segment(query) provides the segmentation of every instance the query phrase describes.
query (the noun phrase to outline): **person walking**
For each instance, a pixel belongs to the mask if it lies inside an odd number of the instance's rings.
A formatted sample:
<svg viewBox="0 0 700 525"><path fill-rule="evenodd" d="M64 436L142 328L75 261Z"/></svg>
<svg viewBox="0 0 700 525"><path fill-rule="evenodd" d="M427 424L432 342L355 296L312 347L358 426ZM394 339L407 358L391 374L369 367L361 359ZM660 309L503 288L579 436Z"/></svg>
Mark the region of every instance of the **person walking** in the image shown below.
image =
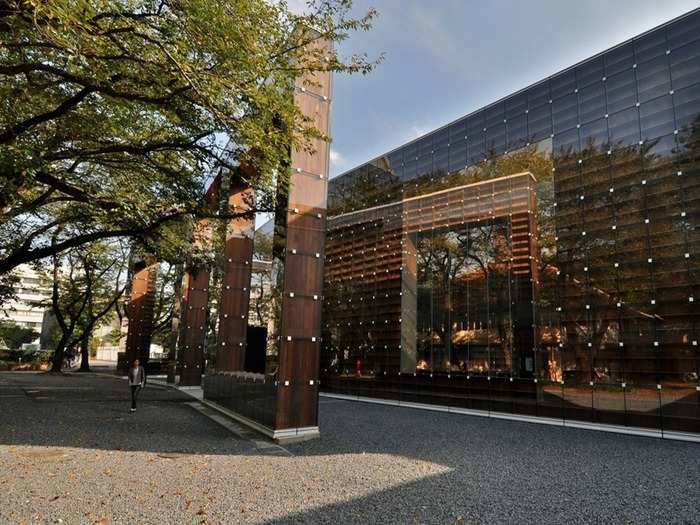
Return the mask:
<svg viewBox="0 0 700 525"><path fill-rule="evenodd" d="M132 366L129 370L128 374L128 378L131 391L131 412L136 412L136 401L139 391L145 386L146 378L146 374L144 369L140 364L139 359L135 359L132 364Z"/></svg>

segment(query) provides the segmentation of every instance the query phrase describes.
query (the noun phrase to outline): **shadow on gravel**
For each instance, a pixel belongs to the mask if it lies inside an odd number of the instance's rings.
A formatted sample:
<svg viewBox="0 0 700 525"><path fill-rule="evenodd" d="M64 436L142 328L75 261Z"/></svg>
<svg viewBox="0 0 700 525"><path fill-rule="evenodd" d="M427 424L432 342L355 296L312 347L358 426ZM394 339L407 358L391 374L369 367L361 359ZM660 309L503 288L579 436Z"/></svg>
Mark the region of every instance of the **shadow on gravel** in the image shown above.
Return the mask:
<svg viewBox="0 0 700 525"><path fill-rule="evenodd" d="M347 462L342 467L358 485L374 475L365 462L352 462L352 455L380 454L417 460L394 467L403 469L401 478L417 480L362 497L312 509L265 522L269 524L310 523L423 523L528 522L549 523L578 522L691 523L699 521L697 503L700 499L700 445L647 438L358 403L321 398L320 409L321 439L287 446L298 458L315 458L310 475L323 491L324 460L337 467L337 461ZM51 376L33 373L0 373L0 444L152 452L175 462L187 454L259 455L252 443L240 439L185 404L191 398L171 389L149 387L143 392L137 414L129 414L129 391L124 379L87 375ZM423 462L448 468L445 474L434 475Z"/></svg>
<svg viewBox="0 0 700 525"><path fill-rule="evenodd" d="M69 447L124 451L144 451L160 453L205 454L237 454L253 452L254 448L250 442L239 439L227 430L186 405L193 400L183 393L160 386L148 385L140 395L136 413L130 413L130 390L124 378L113 378L87 373L70 373L61 375L41 373L12 373L0 373L0 445L18 445L52 447Z"/></svg>
<svg viewBox="0 0 700 525"><path fill-rule="evenodd" d="M700 468L700 444L582 430L343 401L322 398L320 410L322 439L287 447L297 456L377 453L390 454L443 465L450 469L446 474L428 477L364 497L265 522L269 524L310 523L581 523L610 522L621 523L700 522L697 505L700 500L700 484L696 478ZM372 472L358 472L358 481Z"/></svg>

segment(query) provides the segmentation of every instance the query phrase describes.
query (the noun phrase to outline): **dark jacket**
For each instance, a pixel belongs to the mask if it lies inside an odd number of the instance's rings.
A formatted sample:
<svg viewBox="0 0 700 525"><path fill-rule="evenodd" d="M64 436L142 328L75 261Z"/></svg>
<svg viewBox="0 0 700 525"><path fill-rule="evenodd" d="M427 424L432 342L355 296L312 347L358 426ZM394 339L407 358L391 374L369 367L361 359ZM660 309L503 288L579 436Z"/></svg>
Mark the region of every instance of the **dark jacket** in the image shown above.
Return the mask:
<svg viewBox="0 0 700 525"><path fill-rule="evenodd" d="M129 384L133 386L136 385L144 386L146 381L146 376L144 368L140 365L138 368L130 367L128 373Z"/></svg>

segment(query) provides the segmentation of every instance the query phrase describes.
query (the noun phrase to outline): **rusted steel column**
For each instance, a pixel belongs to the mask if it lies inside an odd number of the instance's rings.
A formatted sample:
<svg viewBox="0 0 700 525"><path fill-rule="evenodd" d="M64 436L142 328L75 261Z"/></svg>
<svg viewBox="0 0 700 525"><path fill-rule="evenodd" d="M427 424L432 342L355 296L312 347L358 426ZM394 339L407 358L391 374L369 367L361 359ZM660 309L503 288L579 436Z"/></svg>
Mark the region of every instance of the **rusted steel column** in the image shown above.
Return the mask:
<svg viewBox="0 0 700 525"><path fill-rule="evenodd" d="M253 251L253 244L255 221L254 216L242 216L228 221L227 225L224 252L223 277L219 305L219 324L216 369L220 371L244 371L245 360ZM227 204L231 213L244 213L251 208L254 195L253 190L244 183L232 181Z"/></svg>
<svg viewBox="0 0 700 525"><path fill-rule="evenodd" d="M155 292L156 266L152 259L139 260L134 264L128 315L128 329L126 343L127 368L137 357L144 367L148 361L154 318Z"/></svg>
<svg viewBox="0 0 700 525"><path fill-rule="evenodd" d="M317 427L318 389L326 208L329 161L329 143L320 139L313 139L314 152L294 148L291 155L291 171L286 214L286 230L280 321L278 329L279 345L279 357L276 423L276 429ZM310 118L314 127L322 133L328 135L330 106L331 76L329 72L315 74L313 78L300 78L296 83L294 99L303 114ZM317 42L318 46L328 46L323 42Z"/></svg>
<svg viewBox="0 0 700 525"><path fill-rule="evenodd" d="M206 262L194 261L188 265L183 276L182 293L182 310L180 326L180 336L178 346L178 363L180 371L179 385L184 386L197 386L201 384L201 378L204 368L204 350L206 340L210 271ZM193 236L193 246L195 251L211 245L211 223L207 220L201 220L196 223Z"/></svg>

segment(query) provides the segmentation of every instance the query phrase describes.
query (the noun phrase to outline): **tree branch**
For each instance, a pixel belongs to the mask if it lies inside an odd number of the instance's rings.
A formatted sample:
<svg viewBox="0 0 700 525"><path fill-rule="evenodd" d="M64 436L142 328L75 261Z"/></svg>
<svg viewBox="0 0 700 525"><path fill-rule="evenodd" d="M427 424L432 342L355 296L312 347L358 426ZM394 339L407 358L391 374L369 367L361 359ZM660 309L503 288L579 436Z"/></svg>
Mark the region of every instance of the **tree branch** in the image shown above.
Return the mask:
<svg viewBox="0 0 700 525"><path fill-rule="evenodd" d="M98 240L129 236L138 238L151 232L168 222L179 219L187 213L181 211L177 211L167 215L162 216L151 223L140 228L106 230L77 235L63 241L49 245L32 249L26 248L13 251L6 257L0 260L0 275L7 273L21 264L56 255L68 249L77 247Z"/></svg>
<svg viewBox="0 0 700 525"><path fill-rule="evenodd" d="M23 64L4 65L0 65L0 74L11 75L24 74L35 71L41 71L55 75L71 83L76 84L108 96L129 101L138 101L159 106L165 106L175 97L191 89L189 85L182 86L163 96L150 96L137 93L122 91L115 89L108 85L97 83L89 79L74 75L52 65L40 63L21 63ZM111 84L123 79L121 75L116 75L108 80ZM143 84L143 78L139 81Z"/></svg>
<svg viewBox="0 0 700 525"><path fill-rule="evenodd" d="M50 111L30 118L5 130L4 132L0 133L0 144L7 144L15 140L19 135L32 127L59 117L65 114L83 101L87 96L96 91L94 87L85 87L66 100L54 109Z"/></svg>

